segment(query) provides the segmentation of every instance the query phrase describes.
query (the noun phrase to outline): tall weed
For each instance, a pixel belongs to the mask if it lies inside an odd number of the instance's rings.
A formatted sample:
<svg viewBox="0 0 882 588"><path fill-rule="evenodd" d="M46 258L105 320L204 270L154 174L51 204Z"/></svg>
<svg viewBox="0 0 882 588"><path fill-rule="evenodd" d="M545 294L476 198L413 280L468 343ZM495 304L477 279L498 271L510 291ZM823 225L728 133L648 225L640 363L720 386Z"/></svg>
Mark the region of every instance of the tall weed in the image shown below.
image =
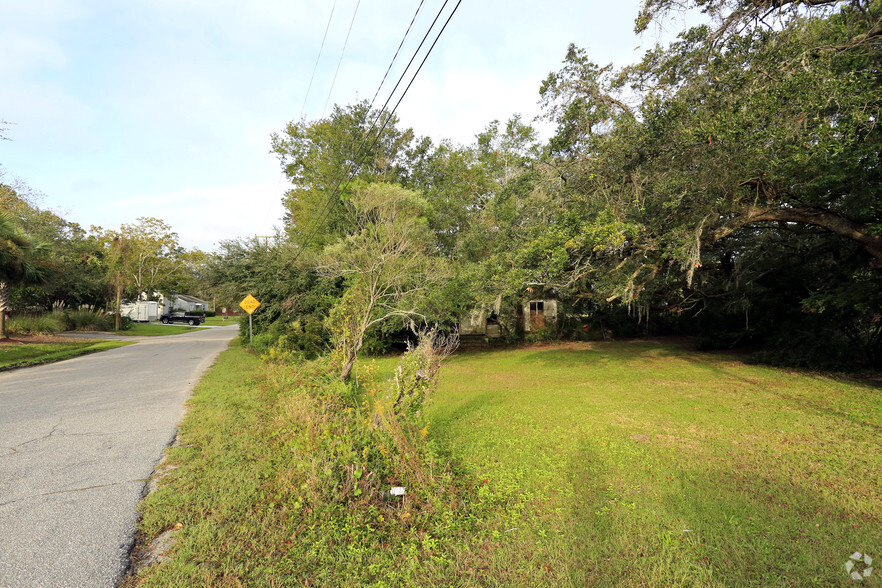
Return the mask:
<svg viewBox="0 0 882 588"><path fill-rule="evenodd" d="M98 309L84 308L74 310L68 310L63 313L67 321L68 329L72 330L93 331L112 331L115 327L115 318L113 315ZM131 325L131 320L124 320L121 326L124 328Z"/></svg>
<svg viewBox="0 0 882 588"><path fill-rule="evenodd" d="M254 356L236 348L222 358L195 392L193 407L181 427L181 445L168 453L175 468L142 506L142 532L148 537L179 528L178 546L171 550L167 562L137 573L125 586L210 585L420 586L450 584L475 585L474 571L482 569L493 550L485 522L498 506L481 495L482 486L454 465L430 442L420 406L435 387L424 379L440 361L413 348L392 379L362 365L357 384L339 380L339 363L328 357L291 364L279 361L263 361L258 369L251 367ZM390 494L394 485L406 488L402 497Z"/></svg>
<svg viewBox="0 0 882 588"><path fill-rule="evenodd" d="M66 322L63 315L59 313L45 313L43 314L23 314L12 317L7 323L7 327L9 334L16 335L49 334L54 334L66 330Z"/></svg>
<svg viewBox="0 0 882 588"><path fill-rule="evenodd" d="M30 314L23 314L12 317L8 324L8 329L11 334L18 335L41 334L54 334L68 330L89 331L111 331L115 329L115 317L101 310L84 307L76 310L68 309L64 310L58 309L48 313ZM124 317L120 327L124 330L131 327L131 320Z"/></svg>
<svg viewBox="0 0 882 588"><path fill-rule="evenodd" d="M435 386L442 358L456 346L438 346L439 336L427 333L403 356L392 380L380 378L370 367L362 370L359 384L340 382L335 359L325 358L291 367L273 363L265 364L271 388L291 390L279 397L278 419L272 427L284 442L287 467L279 471L272 494L290 497L291 505L301 513L287 560L295 574L323 585L424 584L460 575L465 567L463 546L481 536L476 526L481 517L479 505L465 498L475 484L466 475L453 473L447 457L438 453L428 441L428 429L421 409ZM403 487L403 495L395 496L390 490Z"/></svg>

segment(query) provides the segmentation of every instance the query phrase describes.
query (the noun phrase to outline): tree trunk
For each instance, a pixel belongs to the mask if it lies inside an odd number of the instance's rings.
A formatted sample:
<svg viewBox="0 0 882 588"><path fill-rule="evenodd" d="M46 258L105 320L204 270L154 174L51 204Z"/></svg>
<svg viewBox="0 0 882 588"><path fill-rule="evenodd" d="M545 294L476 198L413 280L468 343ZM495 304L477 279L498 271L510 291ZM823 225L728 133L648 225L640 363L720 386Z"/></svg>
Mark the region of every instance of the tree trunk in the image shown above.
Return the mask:
<svg viewBox="0 0 882 588"><path fill-rule="evenodd" d="M363 328L358 334L351 345L344 348L344 357L343 366L341 372L341 380L344 382L348 382L359 352L363 344L364 334L367 328Z"/></svg>
<svg viewBox="0 0 882 588"><path fill-rule="evenodd" d="M121 327L121 300L122 288L120 284L117 284L116 295L116 307L115 326L115 330L119 331Z"/></svg>
<svg viewBox="0 0 882 588"><path fill-rule="evenodd" d="M348 356L345 360L341 372L341 379L343 382L347 382L350 376L354 366L356 355L354 354L347 354Z"/></svg>
<svg viewBox="0 0 882 588"><path fill-rule="evenodd" d="M6 325L6 313L8 308L9 290L7 281L0 281L0 339L4 339L7 338Z"/></svg>

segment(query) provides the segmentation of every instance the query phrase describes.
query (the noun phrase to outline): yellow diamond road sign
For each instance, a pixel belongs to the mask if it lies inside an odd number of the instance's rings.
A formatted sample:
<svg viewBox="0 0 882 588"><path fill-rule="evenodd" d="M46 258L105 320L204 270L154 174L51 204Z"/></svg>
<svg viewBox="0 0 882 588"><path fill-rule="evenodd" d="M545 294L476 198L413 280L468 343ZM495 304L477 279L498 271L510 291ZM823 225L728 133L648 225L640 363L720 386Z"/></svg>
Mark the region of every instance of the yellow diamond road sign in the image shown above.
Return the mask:
<svg viewBox="0 0 882 588"><path fill-rule="evenodd" d="M255 298L251 295L249 295L241 301L240 305L248 314L252 314L257 308L261 303Z"/></svg>

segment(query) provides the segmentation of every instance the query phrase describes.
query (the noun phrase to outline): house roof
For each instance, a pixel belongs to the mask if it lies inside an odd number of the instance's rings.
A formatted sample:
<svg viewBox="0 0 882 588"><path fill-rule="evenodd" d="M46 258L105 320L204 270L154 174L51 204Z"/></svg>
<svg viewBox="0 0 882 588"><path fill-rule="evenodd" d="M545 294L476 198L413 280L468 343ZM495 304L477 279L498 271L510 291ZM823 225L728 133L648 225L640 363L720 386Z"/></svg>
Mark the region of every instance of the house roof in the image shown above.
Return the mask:
<svg viewBox="0 0 882 588"><path fill-rule="evenodd" d="M207 304L206 301L197 298L192 296L181 294L176 294L174 297L182 301L186 302L203 304Z"/></svg>

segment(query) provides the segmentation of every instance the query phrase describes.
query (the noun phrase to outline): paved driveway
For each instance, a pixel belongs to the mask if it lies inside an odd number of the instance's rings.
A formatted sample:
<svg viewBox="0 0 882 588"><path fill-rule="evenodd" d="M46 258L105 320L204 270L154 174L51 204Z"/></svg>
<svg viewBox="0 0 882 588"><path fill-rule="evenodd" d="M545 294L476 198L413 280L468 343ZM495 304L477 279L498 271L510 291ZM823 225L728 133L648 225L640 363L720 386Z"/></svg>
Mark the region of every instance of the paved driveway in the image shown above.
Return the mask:
<svg viewBox="0 0 882 588"><path fill-rule="evenodd" d="M54 364L0 373L0 588L23 588L33 586L69 587L114 586L125 570L137 519L136 506L143 494L146 480L160 459L163 449L173 440L187 400L199 377L238 333L237 325L171 336L137 338L137 344Z"/></svg>

